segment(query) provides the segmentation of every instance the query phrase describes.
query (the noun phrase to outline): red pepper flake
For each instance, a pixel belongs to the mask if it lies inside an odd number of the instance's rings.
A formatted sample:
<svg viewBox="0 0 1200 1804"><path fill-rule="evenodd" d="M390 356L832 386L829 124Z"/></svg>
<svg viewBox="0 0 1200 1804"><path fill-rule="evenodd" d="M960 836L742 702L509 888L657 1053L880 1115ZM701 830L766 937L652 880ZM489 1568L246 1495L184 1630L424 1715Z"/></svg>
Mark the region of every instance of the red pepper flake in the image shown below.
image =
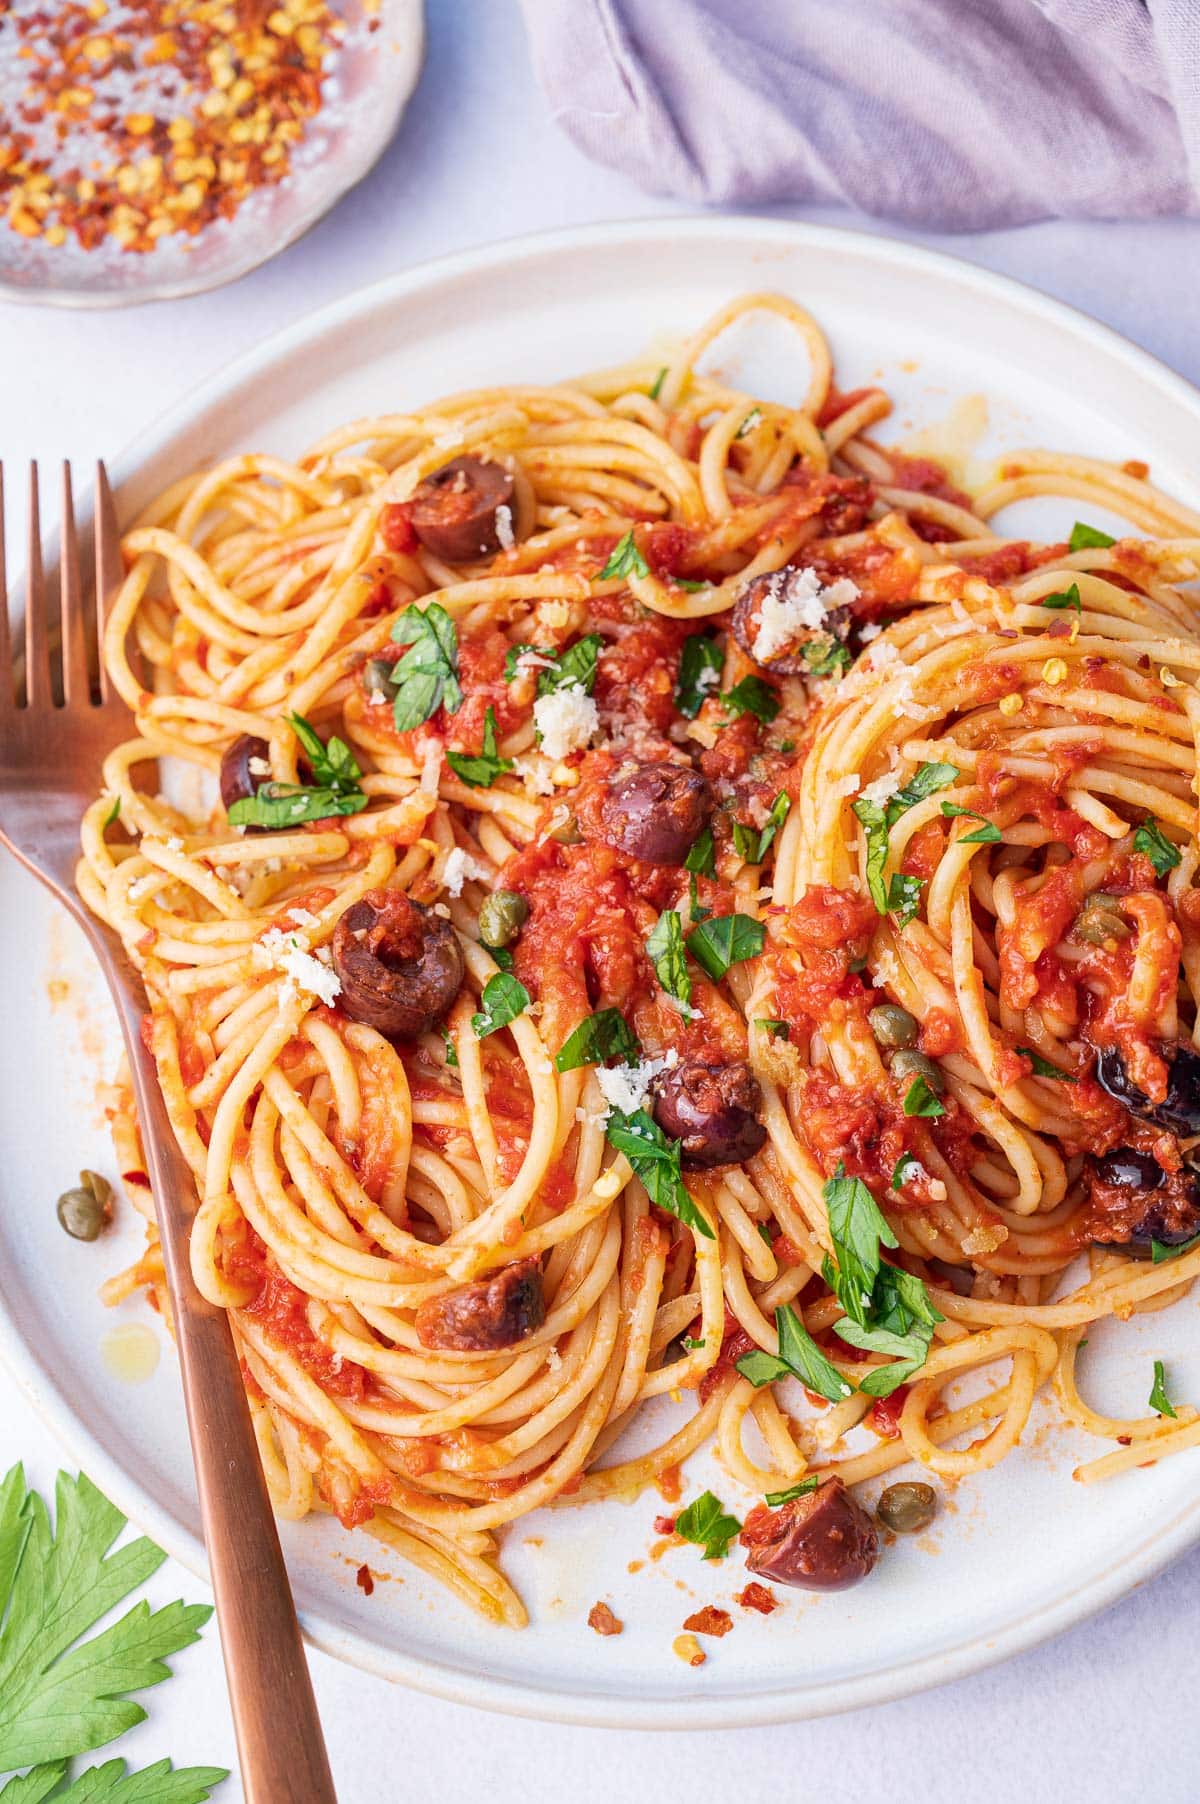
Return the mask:
<svg viewBox="0 0 1200 1804"><path fill-rule="evenodd" d="M775 1596L769 1588L757 1582L752 1582L740 1593L735 1595L734 1601L743 1608L767 1615L771 1614L778 1606Z"/></svg>
<svg viewBox="0 0 1200 1804"><path fill-rule="evenodd" d="M665 1536L672 1536L675 1532L675 1518L663 1515L659 1515L654 1518L653 1526L656 1533Z"/></svg>
<svg viewBox="0 0 1200 1804"><path fill-rule="evenodd" d="M588 1626L598 1634L604 1637L619 1635L623 1629L623 1622L617 1618L607 1603L598 1600L592 1607L587 1618Z"/></svg>
<svg viewBox="0 0 1200 1804"><path fill-rule="evenodd" d="M372 1595L375 1588L374 1580L368 1565L364 1563L356 1571L356 1583L366 1596Z"/></svg>
<svg viewBox="0 0 1200 1804"><path fill-rule="evenodd" d="M707 1605L685 1619L683 1626L684 1630L719 1638L729 1633L733 1625L732 1618L726 1610Z"/></svg>

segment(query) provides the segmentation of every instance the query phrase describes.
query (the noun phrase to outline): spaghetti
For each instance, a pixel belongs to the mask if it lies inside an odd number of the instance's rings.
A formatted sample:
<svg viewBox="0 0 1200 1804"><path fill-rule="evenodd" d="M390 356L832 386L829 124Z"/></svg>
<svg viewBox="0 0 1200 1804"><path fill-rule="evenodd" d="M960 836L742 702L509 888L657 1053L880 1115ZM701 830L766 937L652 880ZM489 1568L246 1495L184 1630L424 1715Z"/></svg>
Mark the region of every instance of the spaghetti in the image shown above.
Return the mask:
<svg viewBox="0 0 1200 1804"><path fill-rule="evenodd" d="M499 1621L526 1619L496 1557L501 1531L534 1508L635 1493L713 1439L730 1478L762 1504L743 1535L753 1569L804 1584L776 1546L817 1474L853 1486L912 1464L947 1481L991 1467L1014 1447L1044 1387L1071 1422L1116 1446L1075 1475L1089 1481L1200 1442L1196 1409L1121 1421L1096 1413L1076 1389L1076 1353L1090 1323L1170 1303L1200 1274L1200 1198L1187 1156L1200 1131L1195 998L1200 989L1196 752L1200 651L1183 585L1200 574L1200 518L1150 486L1144 469L1040 452L1015 453L980 494L868 437L890 406L879 388L839 394L821 331L790 299L762 293L733 302L660 368L650 357L561 386L480 389L333 431L297 461L241 455L173 484L125 537L127 574L107 625L107 669L136 716L137 736L112 753L83 827L80 893L120 935L148 987L146 1037L198 1194L191 1258L200 1290L230 1312L275 1505L289 1518L323 1507L372 1532ZM809 352L811 384L796 407L752 398L697 367L730 322L764 308L793 326ZM1116 542L1085 525L1054 545L1003 538L993 518L1031 494L1115 511L1139 532ZM622 1457L615 1443L649 1398L695 1402L653 1451ZM178 805L135 781L157 759L221 785L223 799ZM151 1225L128 1087L112 1103L120 1162ZM107 1295L146 1286L168 1308L153 1225L145 1257Z"/></svg>

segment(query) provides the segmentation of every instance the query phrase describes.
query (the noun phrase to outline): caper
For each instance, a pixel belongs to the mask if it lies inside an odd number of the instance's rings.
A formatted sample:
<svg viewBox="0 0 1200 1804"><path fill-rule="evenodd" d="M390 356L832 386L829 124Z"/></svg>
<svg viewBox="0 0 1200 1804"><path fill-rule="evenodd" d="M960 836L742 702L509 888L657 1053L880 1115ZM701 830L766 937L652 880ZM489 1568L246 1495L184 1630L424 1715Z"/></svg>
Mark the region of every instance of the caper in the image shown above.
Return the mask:
<svg viewBox="0 0 1200 1804"><path fill-rule="evenodd" d="M80 1174L80 1185L61 1194L56 1206L59 1221L64 1230L74 1238L86 1241L96 1240L111 1220L112 1212L112 1189L103 1177L93 1171L83 1170Z"/></svg>
<svg viewBox="0 0 1200 1804"><path fill-rule="evenodd" d="M877 1041L884 1048L906 1048L915 1045L919 1024L913 1015L901 1007L891 1004L884 1004L871 1009L868 1014L868 1022Z"/></svg>
<svg viewBox="0 0 1200 1804"><path fill-rule="evenodd" d="M394 691L395 666L393 662L385 658L376 657L369 660L364 667L363 674L364 685L369 695L375 698L391 697Z"/></svg>
<svg viewBox="0 0 1200 1804"><path fill-rule="evenodd" d="M931 1091L936 1095L941 1095L945 1089L945 1076L935 1061L917 1050L904 1049L896 1053L891 1062L891 1074L899 1080L923 1078Z"/></svg>
<svg viewBox="0 0 1200 1804"><path fill-rule="evenodd" d="M507 890L499 890L487 896L480 909L478 923L481 940L488 946L506 947L516 938L529 913L529 905L520 894Z"/></svg>
<svg viewBox="0 0 1200 1804"><path fill-rule="evenodd" d="M1096 892L1088 897L1074 924L1074 933L1089 944L1102 946L1112 940L1121 940L1129 938L1132 930L1120 914L1120 899L1106 892Z"/></svg>
<svg viewBox="0 0 1200 1804"><path fill-rule="evenodd" d="M549 833L548 837L557 843L568 845L576 845L582 843L583 836L574 817L569 815L566 820Z"/></svg>
<svg viewBox="0 0 1200 1804"><path fill-rule="evenodd" d="M901 1534L917 1533L928 1526L936 1514L937 1500L933 1486L919 1482L901 1482L888 1487L882 1493L876 1507L876 1516L882 1525L893 1532Z"/></svg>

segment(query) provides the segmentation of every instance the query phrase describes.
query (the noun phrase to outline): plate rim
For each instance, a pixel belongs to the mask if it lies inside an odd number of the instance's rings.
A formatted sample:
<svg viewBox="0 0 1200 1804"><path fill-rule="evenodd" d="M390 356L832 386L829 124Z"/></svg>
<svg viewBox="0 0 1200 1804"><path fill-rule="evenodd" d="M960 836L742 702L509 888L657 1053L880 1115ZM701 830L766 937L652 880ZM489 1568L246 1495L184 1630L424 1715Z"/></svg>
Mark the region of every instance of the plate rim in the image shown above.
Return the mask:
<svg viewBox="0 0 1200 1804"><path fill-rule="evenodd" d="M1143 1545L1105 1565L1080 1587L940 1650L857 1676L797 1682L760 1693L669 1700L552 1689L541 1683L520 1683L388 1649L311 1611L301 1612L301 1626L310 1645L363 1670L452 1702L508 1714L581 1726L666 1730L762 1726L831 1715L893 1700L969 1675L1030 1649L1095 1615L1150 1578L1200 1540L1199 1494ZM752 215L700 215L623 220L523 234L427 260L363 286L297 319L204 376L154 419L108 466L119 503L121 488L162 454L172 439L238 386L261 376L327 330L440 283L572 249L610 250L653 238L771 241L812 251L849 249L885 268L902 269L953 283L981 300L1000 299L1035 320L1055 324L1116 360L1200 421L1200 391L1161 360L1077 307L960 257L871 231ZM136 1525L207 1585L208 1573L201 1538L120 1466L75 1410L37 1348L24 1341L0 1278L0 1361L60 1444Z"/></svg>

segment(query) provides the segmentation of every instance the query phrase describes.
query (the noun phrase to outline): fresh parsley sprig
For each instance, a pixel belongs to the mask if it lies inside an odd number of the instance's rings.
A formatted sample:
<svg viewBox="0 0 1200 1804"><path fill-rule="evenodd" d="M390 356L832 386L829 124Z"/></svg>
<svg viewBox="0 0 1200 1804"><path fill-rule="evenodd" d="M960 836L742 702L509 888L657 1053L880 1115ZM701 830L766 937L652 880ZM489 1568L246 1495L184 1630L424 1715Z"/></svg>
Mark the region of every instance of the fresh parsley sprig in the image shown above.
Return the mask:
<svg viewBox="0 0 1200 1804"><path fill-rule="evenodd" d="M633 528L630 528L617 543L604 566L599 573L598 581L635 574L639 577L647 577L650 573L649 566L636 544Z"/></svg>
<svg viewBox="0 0 1200 1804"><path fill-rule="evenodd" d="M0 1772L32 1766L24 1778L11 1780L1 1795L15 1804L39 1804L54 1792L56 1804L202 1804L227 1773L217 1768L173 1769L164 1761L138 1774L127 1774L119 1759L84 1772L65 1792L58 1791L70 1759L104 1745L146 1718L146 1710L129 1695L169 1678L168 1658L195 1642L212 1609L175 1602L153 1612L143 1599L97 1635L83 1639L114 1607L145 1583L164 1561L164 1553L143 1537L112 1550L126 1520L84 1476L58 1475L54 1525L42 1497L29 1489L18 1465L0 1482Z"/></svg>
<svg viewBox="0 0 1200 1804"><path fill-rule="evenodd" d="M267 781L253 795L239 798L228 808L228 821L235 826L255 826L278 830L332 817L355 814L366 808L368 799L361 787L362 772L347 744L335 735L326 744L303 716L293 713L286 719L306 755L313 774L312 785L292 785Z"/></svg>
<svg viewBox="0 0 1200 1804"><path fill-rule="evenodd" d="M510 773L514 768L512 760L497 755L497 725L494 709L490 704L485 711L481 752L477 754L466 754L447 749L445 756L450 767L464 782L473 787L490 788L499 774Z"/></svg>
<svg viewBox="0 0 1200 1804"><path fill-rule="evenodd" d="M500 1030L522 1015L529 1007L531 1000L528 990L513 976L502 972L488 979L481 994L481 1009L472 1016L472 1027L477 1039L482 1039Z"/></svg>
<svg viewBox="0 0 1200 1804"><path fill-rule="evenodd" d="M1074 609L1079 614L1082 610L1082 603L1077 583L1072 583L1067 590L1054 592L1042 598L1039 605L1050 610Z"/></svg>
<svg viewBox="0 0 1200 1804"><path fill-rule="evenodd" d="M1149 1407L1155 1410L1160 1416L1176 1419L1177 1413L1166 1392L1164 1361L1157 1359L1153 1365L1153 1384L1148 1401Z"/></svg>
<svg viewBox="0 0 1200 1804"><path fill-rule="evenodd" d="M915 916L920 893L911 886L918 878L907 883L895 881L903 874L896 873L890 885L884 879L889 850L889 832L898 819L911 808L956 780L961 773L957 767L945 762L923 762L910 780L883 804L863 795L853 802L852 809L863 827L866 841L866 875L869 892L878 914L898 913L901 927Z"/></svg>
<svg viewBox="0 0 1200 1804"><path fill-rule="evenodd" d="M605 1130L609 1144L626 1156L633 1171L645 1187L651 1202L675 1217L704 1238L715 1239L713 1229L688 1192L682 1178L680 1142L668 1137L645 1109L640 1109L630 1114L613 1108L607 1119Z"/></svg>
<svg viewBox="0 0 1200 1804"><path fill-rule="evenodd" d="M721 694L720 701L727 711L735 715L752 714L765 725L769 724L778 716L782 705L778 690L760 677L749 675Z"/></svg>
<svg viewBox="0 0 1200 1804"><path fill-rule="evenodd" d="M735 850L748 864L757 865L762 863L787 817L791 807L791 799L786 792L780 792L775 798L761 832L740 822L733 822L733 838Z"/></svg>
<svg viewBox="0 0 1200 1804"><path fill-rule="evenodd" d="M868 1371L859 1382L859 1390L874 1397L888 1396L925 1364L935 1325L943 1319L932 1303L922 1281L903 1269L883 1263L881 1248L896 1249L898 1241L863 1180L848 1178L840 1164L836 1176L825 1184L824 1195L836 1262L826 1257L821 1273L845 1312L833 1331L855 1349L888 1355L892 1363ZM892 1179L892 1188L900 1188L907 1154L898 1163Z"/></svg>
<svg viewBox="0 0 1200 1804"><path fill-rule="evenodd" d="M1148 814L1135 832L1133 838L1133 849L1148 857L1157 875L1163 877L1182 862L1182 851L1165 834L1154 816Z"/></svg>
<svg viewBox="0 0 1200 1804"><path fill-rule="evenodd" d="M731 1543L741 1530L741 1522L724 1511L724 1507L712 1492L706 1490L676 1516L675 1532L679 1537L704 1549L704 1560L717 1560L725 1557Z"/></svg>
<svg viewBox="0 0 1200 1804"><path fill-rule="evenodd" d="M687 967L681 918L676 910L664 910L646 941L646 948L659 982L664 991L686 1006L690 1004L692 990L691 977Z"/></svg>
<svg viewBox="0 0 1200 1804"><path fill-rule="evenodd" d="M602 1062L611 1057L620 1057L628 1063L636 1062L641 1049L637 1038L617 1008L605 1008L587 1017L572 1031L555 1057L555 1066L560 1073Z"/></svg>
<svg viewBox="0 0 1200 1804"><path fill-rule="evenodd" d="M680 657L679 671L675 695L675 705L679 712L689 719L695 718L709 692L718 684L724 663L724 652L719 642L708 634L692 634L685 640Z"/></svg>
<svg viewBox="0 0 1200 1804"><path fill-rule="evenodd" d="M776 1309L775 1321L779 1344L779 1355L772 1355L757 1347L736 1361L736 1370L757 1388L786 1377L796 1377L809 1390L835 1403L851 1395L853 1388L810 1337L793 1307L788 1305Z"/></svg>
<svg viewBox="0 0 1200 1804"><path fill-rule="evenodd" d="M394 665L392 680L394 690L394 722L398 731L410 731L431 717L441 705L451 715L462 706L462 692L459 680L458 637L454 622L438 603L430 603L425 609L411 604L396 622L391 635L393 641L409 648Z"/></svg>

